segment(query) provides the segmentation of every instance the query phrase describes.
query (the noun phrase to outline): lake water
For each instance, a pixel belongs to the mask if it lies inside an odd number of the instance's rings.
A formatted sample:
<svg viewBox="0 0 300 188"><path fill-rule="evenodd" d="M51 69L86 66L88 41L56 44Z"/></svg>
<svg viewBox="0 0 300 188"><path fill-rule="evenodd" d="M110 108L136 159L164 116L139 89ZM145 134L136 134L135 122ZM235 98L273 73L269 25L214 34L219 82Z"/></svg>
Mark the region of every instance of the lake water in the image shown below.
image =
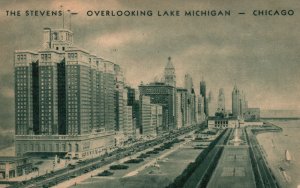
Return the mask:
<svg viewBox="0 0 300 188"><path fill-rule="evenodd" d="M282 128L283 130L282 132L274 133L264 133L257 136L259 142L262 146L264 150L269 164L274 174L279 181L281 187L292 188L297 188L300 183L300 120L296 120L292 121L276 121L270 122ZM286 162L285 151L289 149L290 155L291 153L292 158L291 162Z"/></svg>

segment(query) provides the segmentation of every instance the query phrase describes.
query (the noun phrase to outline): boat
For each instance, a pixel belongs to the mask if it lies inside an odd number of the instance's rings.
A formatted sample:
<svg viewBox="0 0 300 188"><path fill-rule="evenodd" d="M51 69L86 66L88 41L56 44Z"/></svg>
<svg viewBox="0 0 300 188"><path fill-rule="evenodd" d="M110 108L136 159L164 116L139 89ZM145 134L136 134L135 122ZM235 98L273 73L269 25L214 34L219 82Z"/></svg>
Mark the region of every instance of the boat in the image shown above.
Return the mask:
<svg viewBox="0 0 300 188"><path fill-rule="evenodd" d="M291 155L288 149L287 151L286 149L285 154L285 160L288 162L290 162L292 159Z"/></svg>

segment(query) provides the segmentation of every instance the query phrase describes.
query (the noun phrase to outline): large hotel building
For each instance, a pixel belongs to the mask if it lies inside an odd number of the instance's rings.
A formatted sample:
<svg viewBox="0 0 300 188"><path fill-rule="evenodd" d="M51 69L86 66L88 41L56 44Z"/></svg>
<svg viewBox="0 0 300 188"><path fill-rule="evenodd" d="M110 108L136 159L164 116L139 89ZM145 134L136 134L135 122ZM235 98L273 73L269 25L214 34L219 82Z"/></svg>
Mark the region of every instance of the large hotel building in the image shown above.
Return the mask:
<svg viewBox="0 0 300 188"><path fill-rule="evenodd" d="M115 64L95 56L82 49L78 48L73 45L73 34L70 30L64 29L56 29L44 28L44 41L43 50L36 52L24 50L15 52L15 122L16 122L15 133L16 155L19 156L28 153L61 153L80 158L105 152L107 148L114 146L115 142L114 138L116 121L114 104L115 92Z"/></svg>

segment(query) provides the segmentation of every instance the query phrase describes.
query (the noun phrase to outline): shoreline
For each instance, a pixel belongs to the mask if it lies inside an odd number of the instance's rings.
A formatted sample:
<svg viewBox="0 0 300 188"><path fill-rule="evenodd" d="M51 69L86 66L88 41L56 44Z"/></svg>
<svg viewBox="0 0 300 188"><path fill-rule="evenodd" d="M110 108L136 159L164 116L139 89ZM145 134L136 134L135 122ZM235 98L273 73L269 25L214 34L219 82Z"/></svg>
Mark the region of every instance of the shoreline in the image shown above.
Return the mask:
<svg viewBox="0 0 300 188"><path fill-rule="evenodd" d="M297 156L294 156L294 160L289 163L285 161L285 150L287 149L292 152L292 156L293 155L299 155L299 150L297 150L297 146L300 141L297 140L297 132L300 131L300 127L295 126L294 123L298 124L299 121L290 121L286 122L271 122L275 125L282 128L282 132L266 132L257 134L256 137L259 143L268 162L273 173L281 187L293 188L297 187L300 183L300 172L298 172L300 167L300 163L295 160Z"/></svg>

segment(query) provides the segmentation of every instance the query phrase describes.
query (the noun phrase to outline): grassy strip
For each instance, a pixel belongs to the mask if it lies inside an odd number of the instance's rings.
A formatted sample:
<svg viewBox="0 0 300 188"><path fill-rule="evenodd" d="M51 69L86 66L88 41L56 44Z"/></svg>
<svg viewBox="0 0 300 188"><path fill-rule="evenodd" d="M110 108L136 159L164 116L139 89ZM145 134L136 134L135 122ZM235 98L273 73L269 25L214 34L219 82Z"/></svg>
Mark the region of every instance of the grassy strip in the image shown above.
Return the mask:
<svg viewBox="0 0 300 188"><path fill-rule="evenodd" d="M182 174L175 178L174 182L167 186L169 188L176 188L183 187L184 185L188 180L190 176L194 173L196 169L203 161L207 155L216 145L225 133L227 131L223 131L215 140L211 142L209 146L200 153L196 159L195 162L190 163L185 169L182 173ZM208 173L204 175L209 178L212 175ZM213 172L213 166L211 166L211 168ZM225 139L224 142L226 141ZM218 152L218 154L217 157L219 154ZM217 165L217 160L216 163Z"/></svg>

